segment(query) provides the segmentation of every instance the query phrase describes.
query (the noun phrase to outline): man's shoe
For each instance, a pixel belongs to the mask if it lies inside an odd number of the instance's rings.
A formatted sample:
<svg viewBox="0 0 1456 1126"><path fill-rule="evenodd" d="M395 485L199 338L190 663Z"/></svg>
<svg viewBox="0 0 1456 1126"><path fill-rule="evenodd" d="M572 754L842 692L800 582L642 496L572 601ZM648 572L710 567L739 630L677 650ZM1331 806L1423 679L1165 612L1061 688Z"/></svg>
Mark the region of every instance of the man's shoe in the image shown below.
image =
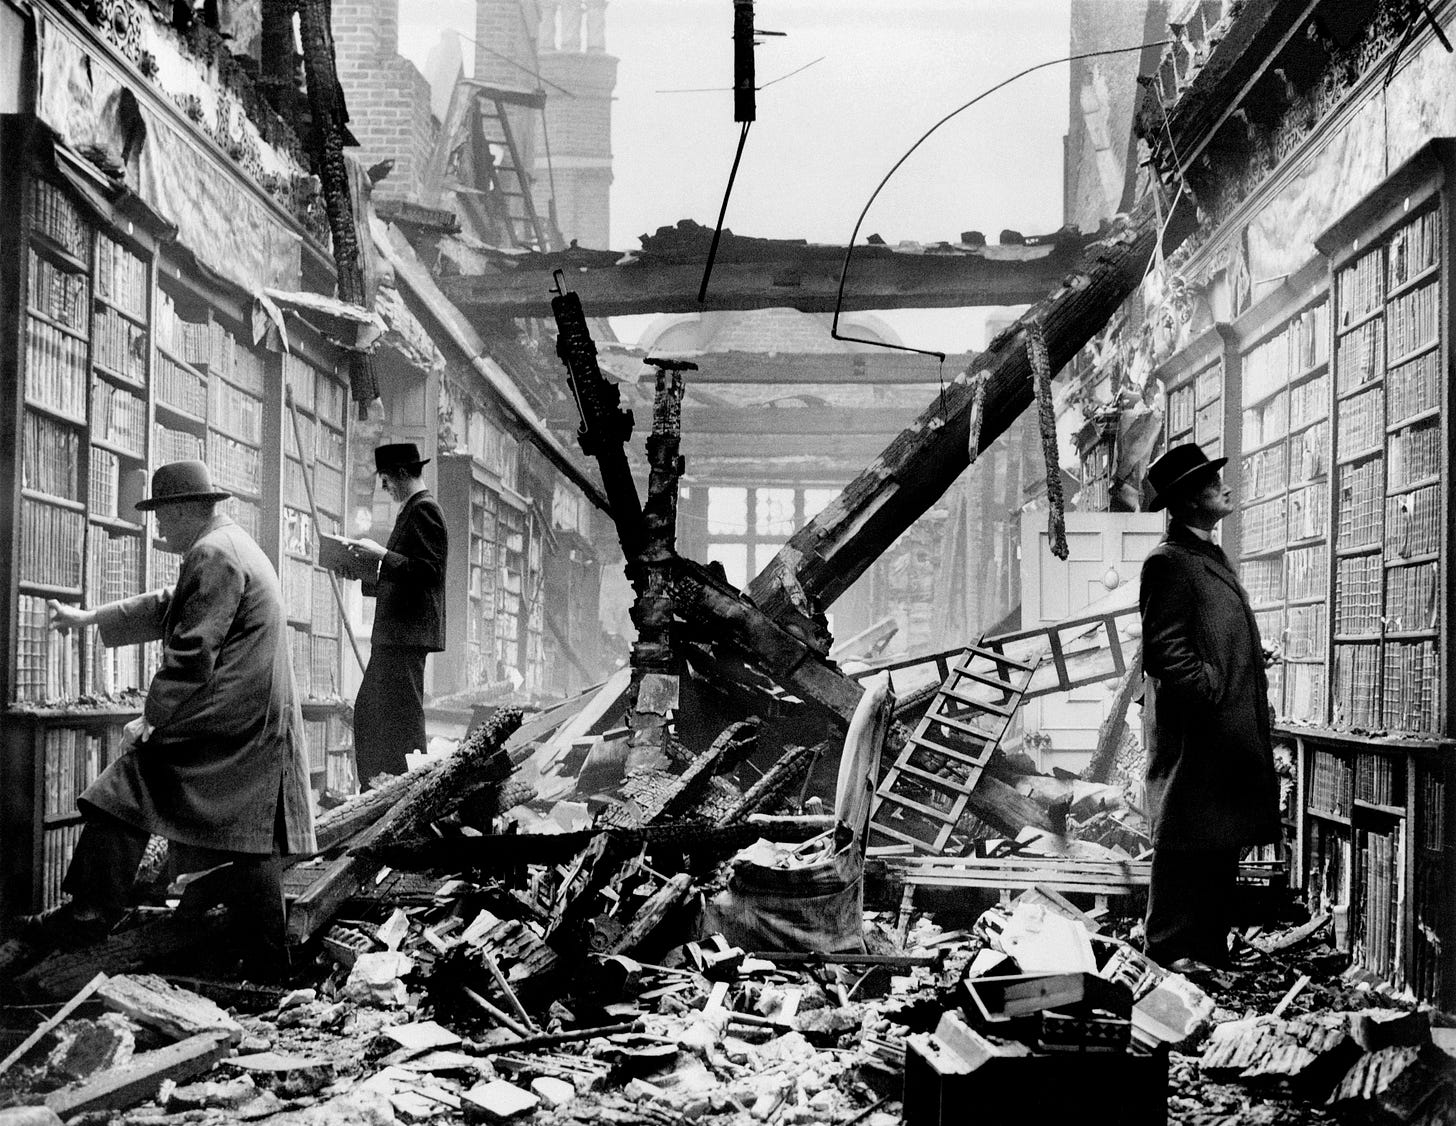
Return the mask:
<svg viewBox="0 0 1456 1126"><path fill-rule="evenodd" d="M13 936L30 946L53 949L74 949L101 941L109 934L113 921L94 909L80 907L71 900L38 913L20 916Z"/></svg>

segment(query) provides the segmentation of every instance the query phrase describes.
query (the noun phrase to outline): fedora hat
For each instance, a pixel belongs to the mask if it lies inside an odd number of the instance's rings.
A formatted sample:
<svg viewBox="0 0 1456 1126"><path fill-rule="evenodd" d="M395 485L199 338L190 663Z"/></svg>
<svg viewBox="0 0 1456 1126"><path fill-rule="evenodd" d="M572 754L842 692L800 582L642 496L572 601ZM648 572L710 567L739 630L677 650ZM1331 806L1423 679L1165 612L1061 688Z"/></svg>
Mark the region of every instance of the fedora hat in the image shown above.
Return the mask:
<svg viewBox="0 0 1456 1126"><path fill-rule="evenodd" d="M185 460L162 465L154 472L151 482L151 495L135 503L137 510L148 511L164 504L198 500L221 500L233 495L225 491L215 488L211 481L208 466L201 460Z"/></svg>
<svg viewBox="0 0 1456 1126"><path fill-rule="evenodd" d="M1215 473L1227 463L1228 459L1224 457L1209 459L1201 447L1191 442L1172 447L1148 467L1147 480L1154 494L1147 507L1148 511L1160 511L1191 486L1202 483L1202 479Z"/></svg>
<svg viewBox="0 0 1456 1126"><path fill-rule="evenodd" d="M382 445L374 449L374 458L377 472L386 472L393 469L405 467L421 467L431 459L421 457L418 447L415 442L401 442Z"/></svg>

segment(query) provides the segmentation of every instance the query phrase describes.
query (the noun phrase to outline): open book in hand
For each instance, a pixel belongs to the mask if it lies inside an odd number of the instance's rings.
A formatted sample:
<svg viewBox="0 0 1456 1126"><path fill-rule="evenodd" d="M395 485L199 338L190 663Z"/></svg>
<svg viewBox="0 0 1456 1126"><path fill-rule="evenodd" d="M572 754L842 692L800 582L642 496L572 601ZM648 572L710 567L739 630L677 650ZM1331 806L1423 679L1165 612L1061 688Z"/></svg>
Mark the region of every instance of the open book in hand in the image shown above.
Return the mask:
<svg viewBox="0 0 1456 1126"><path fill-rule="evenodd" d="M318 564L346 579L361 580L372 577L376 569L375 560L357 555L350 551L350 547L355 541L325 533L319 533Z"/></svg>

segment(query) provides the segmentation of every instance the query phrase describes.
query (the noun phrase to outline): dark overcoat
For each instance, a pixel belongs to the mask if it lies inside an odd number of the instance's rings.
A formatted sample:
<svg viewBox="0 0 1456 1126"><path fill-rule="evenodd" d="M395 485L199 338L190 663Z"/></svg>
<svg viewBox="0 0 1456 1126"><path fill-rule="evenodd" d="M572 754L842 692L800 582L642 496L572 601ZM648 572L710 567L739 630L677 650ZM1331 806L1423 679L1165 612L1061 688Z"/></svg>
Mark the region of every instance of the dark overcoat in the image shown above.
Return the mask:
<svg viewBox="0 0 1456 1126"><path fill-rule="evenodd" d="M1145 674L1144 728L1147 751L1146 791L1155 847L1173 849L1229 849L1278 839L1278 786L1272 754L1268 686L1257 627L1247 596L1222 550L1176 523L1143 564L1140 590Z"/></svg>
<svg viewBox="0 0 1456 1126"><path fill-rule="evenodd" d="M315 851L304 729L289 654L286 620L277 574L259 545L228 517L216 516L184 556L175 586L98 607L102 641L110 646L161 640L161 665L148 687L143 716L154 728L149 738L114 761L79 799L136 827L183 844L254 854L271 853L281 804L284 852Z"/></svg>
<svg viewBox="0 0 1456 1126"><path fill-rule="evenodd" d="M444 650L446 629L444 580L449 538L441 509L427 489L409 496L400 509L375 579L363 583L363 594L377 598L371 637L371 644L420 647L434 653Z"/></svg>

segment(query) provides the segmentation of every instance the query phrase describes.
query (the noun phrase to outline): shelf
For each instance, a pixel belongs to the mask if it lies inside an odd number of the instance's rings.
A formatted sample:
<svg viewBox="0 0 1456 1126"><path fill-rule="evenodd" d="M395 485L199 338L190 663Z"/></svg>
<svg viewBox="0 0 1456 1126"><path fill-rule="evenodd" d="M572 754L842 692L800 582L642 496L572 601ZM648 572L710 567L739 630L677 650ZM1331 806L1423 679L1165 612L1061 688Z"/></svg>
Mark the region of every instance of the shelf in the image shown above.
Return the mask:
<svg viewBox="0 0 1456 1126"><path fill-rule="evenodd" d="M1328 475L1323 475L1312 478L1291 482L1287 485L1286 492L1291 493L1298 490L1321 483L1327 483L1329 479Z"/></svg>
<svg viewBox="0 0 1456 1126"><path fill-rule="evenodd" d="M1325 659L1321 657L1307 658L1293 658L1285 657L1281 662L1285 664L1295 665L1318 666L1323 667L1326 663Z"/></svg>
<svg viewBox="0 0 1456 1126"><path fill-rule="evenodd" d="M148 325L144 315L136 314L128 311L111 299L93 291L93 301L98 304L116 313L143 330L148 330Z"/></svg>
<svg viewBox="0 0 1456 1126"><path fill-rule="evenodd" d="M1368 544L1343 547L1337 547L1334 554L1338 558L1345 558L1380 552L1383 548L1383 543L1377 542Z"/></svg>
<svg viewBox="0 0 1456 1126"><path fill-rule="evenodd" d="M262 445L249 439L229 433L210 421L206 424L209 432L254 450L260 450Z"/></svg>
<svg viewBox="0 0 1456 1126"><path fill-rule="evenodd" d="M146 388L144 383L99 363L93 363L93 367L96 373L111 382L142 396L146 395Z"/></svg>
<svg viewBox="0 0 1456 1126"><path fill-rule="evenodd" d="M1336 462L1337 467L1341 467L1371 458L1384 452L1383 446L1374 446L1358 452L1337 457Z"/></svg>
<svg viewBox="0 0 1456 1126"><path fill-rule="evenodd" d="M31 580L22 579L18 581L22 592L41 593L53 595L81 597L83 593L81 586L73 587L57 584L42 583Z"/></svg>
<svg viewBox="0 0 1456 1126"><path fill-rule="evenodd" d="M1257 409L1281 392L1285 392L1324 372L1328 367L1329 361L1326 359L1285 378L1283 382L1256 398L1242 403L1242 410ZM1208 404L1197 404L1201 407Z"/></svg>
<svg viewBox="0 0 1456 1126"><path fill-rule="evenodd" d="M25 407L70 424L81 427L87 426L86 420L69 414L57 407L34 400L27 395L24 399Z"/></svg>
<svg viewBox="0 0 1456 1126"><path fill-rule="evenodd" d="M1355 320L1343 326L1337 325L1335 330L1337 339L1354 331L1384 314L1384 300L1383 296L1381 302L1373 309L1367 312Z"/></svg>
<svg viewBox="0 0 1456 1126"><path fill-rule="evenodd" d="M1311 595L1286 600L1288 605L1294 607L1299 607L1319 604L1328 601L1327 595Z"/></svg>
<svg viewBox="0 0 1456 1126"><path fill-rule="evenodd" d="M129 720L141 714L143 699L138 695L135 706L124 707L116 705L114 701L107 705L77 705L67 706L12 704L6 707L5 716L23 716L46 720L59 720L71 725L77 725L86 721L114 726L119 721Z"/></svg>
<svg viewBox="0 0 1456 1126"><path fill-rule="evenodd" d="M72 338L84 342L89 342L88 336L81 330L67 325L58 319L27 304L26 309L27 315Z"/></svg>
<svg viewBox="0 0 1456 1126"><path fill-rule="evenodd" d="M42 491L23 487L21 491L23 497L50 505L67 509L77 512L84 512L85 506L83 502L46 493Z"/></svg>
<svg viewBox="0 0 1456 1126"><path fill-rule="evenodd" d="M1296 550L1309 547L1322 545L1327 542L1324 536L1322 535L1309 536L1288 542L1285 546L1285 550Z"/></svg>
<svg viewBox="0 0 1456 1126"><path fill-rule="evenodd" d="M93 446L103 449L130 460L145 461L145 453L135 452L107 439L93 436L90 440Z"/></svg>
<svg viewBox="0 0 1456 1126"><path fill-rule="evenodd" d="M1387 489L1387 498L1407 494L1440 483L1440 474L1421 478L1402 486Z"/></svg>
<svg viewBox="0 0 1456 1126"><path fill-rule="evenodd" d="M1320 361L1290 377L1288 385L1291 389L1318 375L1328 371L1330 361L1328 357Z"/></svg>
<svg viewBox="0 0 1456 1126"><path fill-rule="evenodd" d="M145 526L117 517L98 515L93 515L89 518L93 523L101 525L112 530L140 535L145 531Z"/></svg>
<svg viewBox="0 0 1456 1126"><path fill-rule="evenodd" d="M1387 569L1439 561L1439 552L1431 552L1418 555L1385 560L1384 564Z"/></svg>
<svg viewBox="0 0 1456 1126"><path fill-rule="evenodd" d="M162 343L153 337L153 347L165 358L205 380L206 376L204 372L198 370L197 366L191 362L183 359L168 345Z"/></svg>
<svg viewBox="0 0 1456 1126"><path fill-rule="evenodd" d="M1394 434L1403 429L1440 416L1443 410L1439 406L1430 408L1407 417L1386 427L1386 434Z"/></svg>
<svg viewBox="0 0 1456 1126"><path fill-rule="evenodd" d="M1436 629L1403 630L1397 630L1387 631L1384 635L1386 640L1402 641L1417 640L1434 640L1438 638L1440 632Z"/></svg>
<svg viewBox="0 0 1456 1126"><path fill-rule="evenodd" d="M1405 818L1405 811L1404 807L1385 805L1358 799L1352 799L1352 805L1354 809L1363 811L1372 812L1399 818Z"/></svg>
<svg viewBox="0 0 1456 1126"><path fill-rule="evenodd" d="M1369 379L1354 387L1346 390L1337 392L1336 397L1337 402L1344 401L1385 382L1383 373L1379 376Z"/></svg>
<svg viewBox="0 0 1456 1126"><path fill-rule="evenodd" d="M1288 435L1281 435L1281 436L1254 446L1241 450L1240 457L1242 458L1256 455L1260 453L1284 444L1288 441Z"/></svg>
<svg viewBox="0 0 1456 1126"><path fill-rule="evenodd" d="M1313 807L1307 807L1305 811L1309 816L1347 827L1351 827L1351 818Z"/></svg>
<svg viewBox="0 0 1456 1126"><path fill-rule="evenodd" d="M46 814L43 818L43 826L47 829L63 827L82 823L83 819L79 811L67 814Z"/></svg>
<svg viewBox="0 0 1456 1126"><path fill-rule="evenodd" d="M65 249L49 235L34 226L30 232L31 243L34 248L48 257L69 267L73 273L89 275L89 267L85 261Z"/></svg>
<svg viewBox="0 0 1456 1126"><path fill-rule="evenodd" d="M1286 549L1284 545L1277 545L1254 551L1241 553L1239 557L1240 562L1254 561L1268 558L1282 554Z"/></svg>
<svg viewBox="0 0 1456 1126"><path fill-rule="evenodd" d="M1437 261L1393 288L1386 294L1385 301L1389 303L1407 292L1418 287L1424 282L1438 276L1441 268L1441 262Z"/></svg>
<svg viewBox="0 0 1456 1126"><path fill-rule="evenodd" d="M201 417L193 414L181 408L172 405L157 397L154 401L159 414L166 414L176 420L197 428L201 429L206 427L206 421Z"/></svg>
<svg viewBox="0 0 1456 1126"><path fill-rule="evenodd" d="M1438 336L1397 357L1390 359L1386 366L1387 370L1403 365L1427 353L1439 348L1441 341Z"/></svg>
<svg viewBox="0 0 1456 1126"><path fill-rule="evenodd" d="M1317 425L1328 422L1329 418L1329 413L1327 408L1325 413L1318 417L1309 419L1296 425L1292 425L1289 429L1289 437L1292 439L1297 435L1301 434Z"/></svg>
<svg viewBox="0 0 1456 1126"><path fill-rule="evenodd" d="M1336 644L1349 643L1370 643L1379 642L1382 635L1378 632L1365 634L1335 634L1333 639Z"/></svg>

